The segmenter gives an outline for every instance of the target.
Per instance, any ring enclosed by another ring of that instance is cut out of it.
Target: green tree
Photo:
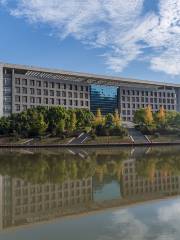
[[[108,113],[105,117],[105,122],[106,126],[112,126],[113,124],[113,115],[110,113]]]
[[[64,132],[65,130],[65,121],[66,120],[62,119],[57,123],[56,130],[56,134],[61,136]]]
[[[30,119],[28,120],[30,121],[29,124],[29,135],[32,136],[36,136],[43,135],[45,132],[47,128],[47,124],[45,123],[44,118],[42,113],[33,112],[33,114],[32,114]]]
[[[145,122],[145,110],[146,109],[142,108],[140,109],[139,109],[135,112],[134,117],[134,121],[133,119],[134,123],[141,125],[143,125]]]

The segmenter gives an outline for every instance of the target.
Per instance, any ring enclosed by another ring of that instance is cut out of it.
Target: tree
[[[108,113],[105,117],[105,122],[106,126],[112,126],[113,124],[113,115],[110,113]]]
[[[56,134],[58,135],[62,135],[64,133],[65,129],[65,121],[66,120],[62,119],[58,122],[56,129]]]
[[[118,112],[118,110],[116,110],[113,117],[113,123],[114,127],[119,128],[121,125],[121,121],[120,116]]]
[[[150,126],[151,125],[153,124],[153,118],[152,109],[150,105],[148,105],[145,110],[145,124]]]
[[[71,131],[77,130],[76,129],[76,125],[77,121],[76,117],[76,113],[73,111],[70,118],[70,125]]]
[[[29,129],[28,133],[30,133],[27,135],[34,136],[43,135],[45,132],[47,128],[47,124],[45,123],[44,118],[42,113],[34,112],[32,113],[34,114],[32,114],[30,119],[28,120],[30,121],[29,124]]]
[[[104,125],[104,119],[101,113],[101,111],[98,107],[94,121],[95,125],[96,126],[100,125]]]
[[[143,125],[145,122],[145,110],[146,109],[142,108],[140,109],[139,109],[135,112],[133,122],[134,120],[134,123],[141,125]]]
[[[161,106],[158,113],[157,114],[158,123],[162,124],[161,125],[165,124],[166,118],[166,114],[163,106]]]
[[[0,134],[8,134],[10,130],[10,119],[5,117],[1,117],[0,120]]]

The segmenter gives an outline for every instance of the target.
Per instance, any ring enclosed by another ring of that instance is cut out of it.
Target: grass
[[[176,135],[161,135],[157,137],[153,135],[149,136],[148,136],[151,141],[154,142],[175,142],[180,141],[180,136]]]
[[[35,139],[30,143],[33,144],[64,144],[68,143],[69,140],[73,138],[71,137],[72,138],[67,138],[63,139],[56,137],[52,137],[48,138],[40,139]],[[24,144],[25,142],[25,145],[27,141],[31,139],[32,138],[20,138],[16,139],[18,138],[8,137],[1,137],[0,140],[0,144]]]
[[[128,136],[123,137],[123,138],[119,136],[97,136],[96,139],[91,139],[86,142],[88,144],[101,144],[116,143],[131,143],[131,142]]]
[[[1,137],[0,140],[0,144],[22,144],[27,141],[31,139],[30,138],[26,138],[25,140],[25,138],[21,138],[9,137]]]
[[[56,137],[49,137],[51,138],[47,138],[41,139],[37,141],[36,140],[36,144],[65,144],[69,142],[70,139],[71,141],[72,137],[63,139]]]

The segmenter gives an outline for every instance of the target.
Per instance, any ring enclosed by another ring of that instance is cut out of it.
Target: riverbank
[[[146,146],[150,147],[155,146],[167,146],[176,145],[180,145],[180,141],[178,142],[161,142],[143,143],[108,143],[102,144],[104,143],[98,144],[27,144],[2,144],[1,143],[0,148],[89,148],[112,147],[141,147]]]

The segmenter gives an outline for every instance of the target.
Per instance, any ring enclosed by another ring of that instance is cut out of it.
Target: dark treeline
[[[66,135],[78,130],[83,129],[92,125],[93,115],[89,110],[85,109],[66,109],[63,107],[60,106],[56,107],[52,107],[48,108],[44,107],[39,107],[27,110],[20,113],[14,114],[8,117],[4,117],[0,118],[0,135],[9,135],[14,136],[19,135],[24,137],[28,137],[39,136],[49,133],[53,134],[55,136],[61,136]]]

